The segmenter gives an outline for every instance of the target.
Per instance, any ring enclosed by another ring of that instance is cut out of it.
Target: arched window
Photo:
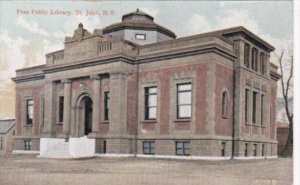
[[[228,115],[227,116],[228,112],[228,96],[227,91],[223,91],[222,96],[222,117],[227,117]]]

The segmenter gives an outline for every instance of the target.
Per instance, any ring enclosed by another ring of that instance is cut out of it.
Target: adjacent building
[[[274,64],[270,63],[270,53],[276,48],[242,26],[179,38],[170,30],[155,23],[152,16],[138,10],[123,16],[121,22],[90,32],[80,23],[72,36],[64,39],[64,49],[46,54],[46,64],[17,70],[17,76],[13,79],[16,84],[16,132],[14,150],[22,150],[45,151],[55,147],[55,143],[60,142],[72,153],[76,147],[73,141],[80,138],[84,138],[89,141],[95,141],[92,145],[94,153],[169,156],[225,157],[252,157],[277,156],[276,125],[276,103],[277,81],[280,77]]]
[[[15,134],[15,120],[13,119],[9,119],[5,120],[0,120],[0,154],[7,154],[12,152],[13,146],[13,138]]]

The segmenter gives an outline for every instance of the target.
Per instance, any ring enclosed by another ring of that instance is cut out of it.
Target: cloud
[[[21,16],[19,18],[18,16],[17,22],[21,27],[28,31],[32,33],[41,35],[42,36],[58,38],[64,38],[65,35],[64,34],[62,31],[55,31],[52,33],[49,32],[44,29],[40,28],[40,27],[37,22],[31,21],[26,20],[26,19]]]
[[[152,16],[153,17],[155,17],[159,14],[160,10],[158,8],[154,9],[146,8],[144,7],[140,9],[142,10],[142,11]]]
[[[213,30],[212,29],[210,24],[207,20],[205,16],[197,14],[193,14],[191,18],[188,22],[189,26],[188,34],[197,34],[205,32]]]
[[[23,38],[19,37],[17,38],[13,38],[7,33],[9,32],[5,30],[1,30],[0,33],[0,54],[1,52],[0,59],[1,80],[10,80],[10,78],[14,76],[15,72],[14,71],[19,68],[22,68],[24,65],[26,55],[25,55],[24,51],[24,47],[28,46],[29,42]]]
[[[225,15],[221,17],[220,16],[216,18],[216,24],[215,28],[220,29],[222,29],[230,27],[243,26],[255,33],[257,33],[260,31],[259,28],[258,24],[250,14],[249,11],[245,10],[231,9],[225,11]]]
[[[214,30],[228,28],[230,27],[243,26],[255,33],[259,33],[260,31],[258,24],[255,20],[250,14],[247,10],[243,10],[231,9],[230,10],[226,10],[224,15],[222,16],[217,16],[215,20],[215,23],[209,22],[208,22],[206,17],[203,15],[197,14],[193,14],[193,15],[187,22],[185,27],[187,28],[187,33],[192,34],[201,33]]]
[[[26,56],[24,52],[24,48],[28,46],[29,42],[23,38],[20,37],[14,38],[10,36],[7,30],[0,30],[0,54],[1,52],[0,59],[0,100],[1,104],[0,113],[0,119],[14,118],[15,92],[14,88],[14,84],[10,79],[15,76],[15,70],[24,66]]]
[[[33,33],[39,34],[45,36],[49,36],[49,34],[46,30],[39,28],[39,25],[35,22],[34,21],[30,22],[25,19],[21,16],[19,16],[17,20],[17,23],[25,29]]]
[[[73,35],[74,30],[77,28],[79,23],[82,23],[85,29],[86,29],[91,32],[93,32],[94,29],[99,28],[97,29],[101,28],[100,25],[101,21],[99,16],[87,16],[81,15],[83,16],[73,16],[71,17],[65,22],[64,27],[64,35],[68,35],[69,36]]]
[[[63,47],[63,42],[57,43],[50,42],[49,40],[45,39],[43,39],[43,53],[44,55],[50,52],[52,52],[63,49],[64,45]]]

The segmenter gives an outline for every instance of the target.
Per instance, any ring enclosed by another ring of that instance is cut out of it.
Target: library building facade
[[[246,158],[277,157],[276,124],[276,114],[277,82],[280,76],[277,72],[277,66],[269,62],[270,54],[276,48],[242,26],[179,38],[172,31],[155,23],[153,17],[141,11],[137,10],[122,16],[122,21],[90,32],[80,23],[72,36],[65,37],[64,49],[46,54],[46,64],[17,70],[13,80],[16,84],[16,134],[14,138],[14,152],[37,153],[42,157],[82,157],[100,155],[129,155],[161,157],[180,157],[185,156],[203,158]]]

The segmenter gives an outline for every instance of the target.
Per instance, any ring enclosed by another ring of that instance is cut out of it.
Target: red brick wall
[[[215,122],[216,120],[215,133],[218,135],[222,135],[231,136],[232,132],[232,121],[233,93],[233,70],[225,66],[217,64],[216,67],[216,80],[215,101],[215,118],[216,116]],[[222,115],[222,96],[223,90],[226,90],[228,95],[227,115],[225,119]]]
[[[192,64],[188,65],[176,67],[150,71],[140,72],[139,77],[140,79],[144,78],[155,77],[159,79],[160,89],[159,88],[160,98],[159,102],[160,104],[160,135],[168,135],[169,133],[170,122],[173,122],[173,118],[171,118],[170,111],[171,106],[170,103],[171,79],[174,74],[179,74],[183,71],[187,71],[190,74],[194,73],[196,77],[196,88],[197,86],[196,93],[197,91],[195,103],[196,109],[195,125],[197,134],[206,134],[207,132],[206,128],[207,120],[206,118],[207,114],[206,110],[207,106],[206,93],[207,87],[207,78],[208,64]],[[190,124],[182,123],[175,123],[175,129],[185,130],[190,129]]]
[[[132,73],[127,76],[127,128],[128,134],[135,134],[137,125],[137,103],[138,99],[137,88],[137,75],[136,73]]]
[[[207,64],[200,64],[202,65],[198,65],[194,66],[196,71],[197,81],[196,80],[197,86],[197,92],[195,106],[197,107],[196,111],[195,126],[195,133],[200,135],[201,134],[206,134],[208,133],[206,129],[207,119],[207,113],[206,109],[208,106],[207,99],[206,101],[207,93],[207,75],[209,69]]]
[[[42,86],[35,86],[37,87],[17,88],[16,93],[16,111],[17,135],[21,135],[25,133],[22,133],[23,127],[27,124],[23,122],[26,121],[26,102],[27,96],[29,99],[32,95],[34,103],[34,111],[33,124],[32,131],[33,135],[37,135],[40,133],[41,117],[41,98],[44,93],[44,87]],[[32,92],[32,94],[31,93],[28,92]]]

